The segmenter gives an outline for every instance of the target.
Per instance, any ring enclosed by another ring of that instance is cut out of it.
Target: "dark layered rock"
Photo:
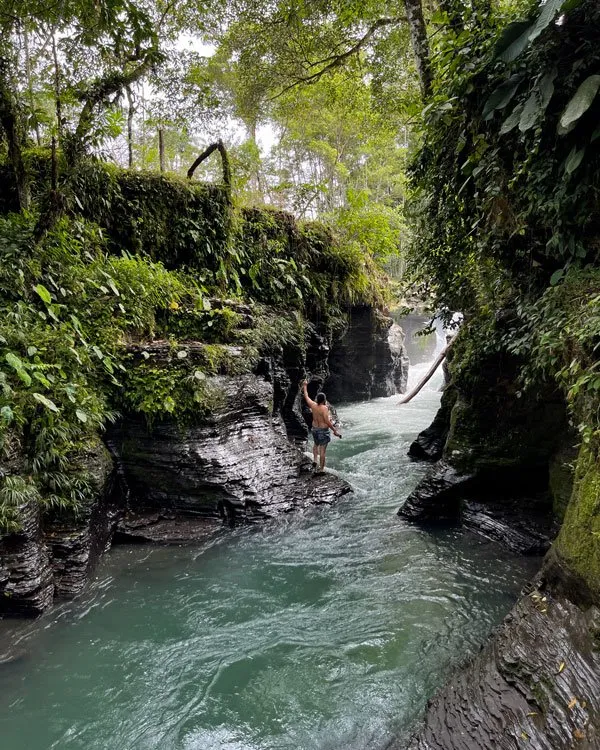
[[[426,525],[459,523],[470,531],[502,544],[513,552],[530,555],[542,555],[548,550],[558,530],[546,493],[536,493],[535,489],[543,480],[531,476],[527,484],[520,484],[516,475],[512,487],[512,495],[502,483],[498,484],[494,474],[463,474],[443,459],[434,464],[397,513],[416,523]],[[507,477],[503,476],[501,481],[506,481]]]
[[[307,438],[311,419],[310,411],[305,404],[300,391],[300,385],[306,377],[309,381],[309,395],[314,398],[329,376],[328,360],[330,352],[329,334],[318,326],[310,326],[306,349],[290,345],[262,360],[257,369],[257,374],[273,384],[273,413],[280,415],[284,422],[288,438],[295,443],[304,444]]]
[[[396,745],[397,750],[500,750],[526,747],[535,750],[597,750],[600,746],[600,611],[596,606],[581,607],[565,596],[543,587],[522,598],[478,655],[449,682],[429,703],[423,726],[408,744]]]
[[[111,492],[112,462],[104,446],[98,441],[91,445],[87,453],[79,457],[79,469],[86,469],[92,490],[89,502],[76,516],[66,516],[43,514],[37,502],[30,502],[20,508],[18,513],[21,529],[16,533],[0,536],[0,615],[22,616],[26,617],[37,616],[50,606],[56,598],[71,598],[82,590],[96,561],[105,548],[116,525],[119,510]]]
[[[474,475],[460,473],[446,461],[439,460],[427,473],[397,513],[412,521],[422,523],[445,522],[455,522],[460,519],[461,507],[461,501],[474,483]]]
[[[404,345],[404,336],[401,328],[391,320],[372,308],[366,307],[356,307],[350,311],[348,324],[344,332],[333,343],[329,360],[329,376],[325,384],[325,389],[329,400],[333,402],[364,400],[377,397],[384,397],[405,392],[408,374],[408,359]]]
[[[18,511],[21,527],[19,532],[0,537],[0,615],[33,616],[41,613],[52,603],[54,595],[54,583],[49,553],[43,535],[40,509],[35,500],[20,507]]]
[[[273,402],[273,385],[253,375],[215,377],[210,380],[210,388],[220,393],[210,417],[184,429],[173,423],[157,424],[150,431],[144,422],[128,418],[109,434],[108,442],[130,491],[129,514],[119,528],[121,534],[131,534],[132,522],[149,511],[157,512],[162,520],[185,517],[214,520],[220,518],[230,523],[263,519],[311,505],[332,502],[350,490],[349,485],[331,474],[313,475],[311,463],[300,450],[289,442],[281,419],[272,416]]]
[[[472,350],[467,339],[453,349],[453,357],[462,351],[471,358],[471,368],[460,370],[453,383],[458,395],[449,414],[442,415],[441,426],[449,428],[441,462],[433,466],[400,513],[418,522],[455,521],[518,552],[538,554],[547,550],[538,589],[523,597],[481,651],[429,703],[424,723],[413,739],[396,747],[411,750],[481,750],[526,747],[538,750],[564,750],[577,747],[596,750],[600,747],[600,525],[600,448],[592,441],[581,445],[574,474],[573,434],[567,422],[565,404],[551,388],[523,396],[517,384],[518,363],[504,354],[486,355]]]
[[[449,433],[451,412],[458,395],[457,390],[451,386],[447,386],[443,392],[439,409],[431,425],[421,432],[411,444],[408,453],[411,457],[421,460],[437,460],[442,457],[445,444]]]

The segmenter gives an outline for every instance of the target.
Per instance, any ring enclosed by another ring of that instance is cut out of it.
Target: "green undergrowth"
[[[282,212],[245,210],[229,223],[227,270],[220,274],[218,264],[198,269],[199,258],[173,269],[153,257],[153,238],[160,241],[160,230],[149,228],[140,246],[127,240],[120,254],[101,214],[99,223],[90,222],[77,213],[64,215],[39,243],[34,240],[37,215],[9,214],[0,217],[0,531],[13,531],[19,526],[19,508],[35,501],[46,510],[62,511],[83,508],[95,493],[94,479],[84,459],[87,449],[110,422],[125,414],[142,416],[150,426],[164,418],[184,426],[205,417],[222,402],[213,375],[234,375],[253,371],[261,357],[292,347],[302,353],[314,325],[332,329],[340,326],[347,306],[354,303],[374,304],[383,299],[378,277],[368,279],[370,261],[342,248],[327,230],[318,225],[299,225]],[[146,177],[129,176],[132,184],[146,181]],[[168,223],[168,216],[157,211],[158,222]],[[207,236],[200,225],[197,230],[206,246]],[[18,445],[19,466],[13,459]]]

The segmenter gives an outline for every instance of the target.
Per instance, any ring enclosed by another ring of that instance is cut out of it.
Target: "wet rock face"
[[[525,747],[535,750],[597,750],[600,745],[600,611],[595,607],[583,609],[567,598],[544,589],[534,591],[521,599],[479,654],[446,685],[429,703],[423,725],[409,743],[395,746],[396,750],[503,750]]]
[[[92,477],[96,499],[75,518],[62,518],[43,515],[35,502],[21,507],[19,515],[22,528],[18,533],[0,536],[0,615],[29,617],[41,614],[57,598],[72,598],[82,590],[97,559],[106,546],[116,524],[118,510],[109,491],[112,468],[112,463],[104,447],[98,442],[83,459]]]
[[[467,474],[459,472],[450,463],[442,459],[432,466],[425,476],[400,509],[398,514],[420,525],[449,524],[459,523],[471,531],[487,538],[498,542],[514,552],[530,555],[542,555],[548,550],[558,531],[558,527],[553,516],[547,493],[536,491],[544,479],[533,472],[525,479],[516,472],[510,479],[504,472],[499,476],[493,472]]]
[[[408,358],[404,345],[404,335],[401,328],[390,319],[370,308],[359,307],[351,309],[348,327],[342,335],[333,343],[329,360],[330,373],[325,384],[325,390],[329,400],[333,403],[383,397],[405,392],[408,374]]]
[[[36,503],[30,503],[20,509],[22,530],[18,533],[0,537],[0,615],[34,616],[42,612],[52,603],[54,595],[54,584],[48,548],[44,542],[41,523],[40,510]]]
[[[328,333],[316,326],[311,331],[305,352],[298,347],[288,347],[270,357],[266,358],[260,363],[257,373],[273,385],[273,414],[279,414],[284,422],[288,439],[298,444],[304,444],[307,438],[311,417],[300,392],[300,385],[306,377],[309,381],[309,394],[313,399],[329,376],[328,360],[330,351],[330,343]]]
[[[460,519],[461,499],[473,483],[474,476],[466,474],[461,474],[446,461],[440,460],[430,469],[415,489],[408,497],[398,514],[412,521],[419,523],[448,522],[455,522]]]
[[[273,385],[254,376],[214,377],[210,385],[222,394],[209,420],[185,429],[168,423],[155,426],[150,432],[142,421],[126,420],[109,435],[108,444],[116,458],[130,491],[129,507],[131,512],[119,529],[124,535],[132,531],[125,526],[140,513],[155,511],[164,519],[171,517],[221,518],[229,522],[258,520],[311,505],[332,502],[350,490],[349,485],[330,474],[312,476],[310,459],[288,441],[282,421],[272,417]]]
[[[436,461],[442,457],[444,448],[450,429],[450,416],[458,395],[456,389],[451,386],[446,386],[441,399],[440,407],[431,425],[421,432],[409,447],[408,454],[415,459]]]

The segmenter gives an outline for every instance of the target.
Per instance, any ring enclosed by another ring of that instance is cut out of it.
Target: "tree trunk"
[[[17,189],[18,205],[19,210],[24,210],[29,207],[30,201],[29,181],[22,155],[22,146],[23,140],[22,127],[15,98],[10,86],[10,74],[9,63],[6,57],[0,56],[0,123],[5,133],[8,145],[8,157],[13,169]]]
[[[421,0],[404,0],[406,14],[410,32],[412,46],[421,88],[423,99],[427,100],[431,94],[433,77],[431,68],[430,51],[426,30]]]
[[[162,128],[159,128],[158,131],[159,153],[159,164],[160,172],[163,173],[165,172],[165,160],[164,137],[164,132]]]
[[[188,179],[192,178],[194,173],[198,166],[216,150],[218,150],[221,156],[223,173],[223,182],[226,188],[229,190],[231,189],[231,169],[228,154],[222,140],[219,140],[206,148],[194,162],[188,170],[187,175]]]
[[[63,119],[60,80],[60,69],[57,52],[55,35],[53,31],[52,36],[52,49],[54,65],[54,78],[55,100],[57,123],[57,127],[58,143],[62,140]]]
[[[27,89],[32,117],[34,118],[34,126],[37,146],[41,146],[41,136],[39,124],[35,115],[35,101],[33,89],[32,72],[28,33],[25,28],[23,31],[23,42],[25,58],[25,62],[27,81]]]
[[[133,96],[133,93],[130,86],[126,86],[126,91],[128,102],[127,129],[128,157],[128,167],[132,168],[134,163],[133,140],[133,121],[135,112],[135,108]]]

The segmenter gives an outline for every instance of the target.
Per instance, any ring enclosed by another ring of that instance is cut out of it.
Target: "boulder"
[[[583,608],[568,598],[542,587],[523,596],[480,652],[448,682],[444,688],[429,702],[423,724],[408,744],[392,745],[389,750],[510,750],[521,747],[537,750],[596,750],[600,745],[600,610],[593,606]]]
[[[103,444],[98,440],[91,443],[88,451],[78,457],[79,469],[85,469],[91,483],[92,493],[86,505],[76,514],[43,513],[37,502],[31,501],[18,509],[20,527],[19,532],[0,536],[0,615],[25,616],[37,616],[50,606],[56,598],[72,598],[82,590],[96,561],[108,543],[118,517],[118,502],[113,493],[112,462]]]

